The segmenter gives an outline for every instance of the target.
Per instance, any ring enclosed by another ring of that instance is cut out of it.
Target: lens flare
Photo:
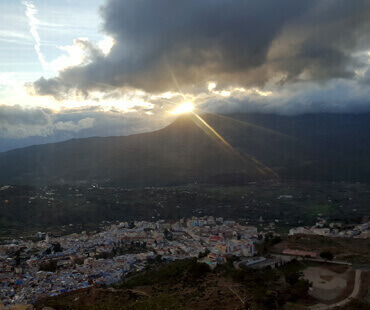
[[[181,114],[188,113],[193,111],[194,107],[193,103],[189,102],[185,102],[176,107],[173,111],[169,112],[172,114]]]
[[[243,155],[238,152],[212,127],[200,116],[198,114],[194,113],[194,114],[208,130],[209,130],[228,148],[232,151],[239,156],[243,157]],[[264,164],[260,162],[252,156],[246,153],[244,153],[244,155],[254,162],[255,166],[259,172],[263,175],[267,172],[271,173],[272,174],[277,177],[279,177],[275,172],[268,167],[264,165]]]

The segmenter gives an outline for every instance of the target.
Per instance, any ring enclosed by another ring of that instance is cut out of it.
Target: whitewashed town
[[[95,284],[111,284],[120,280],[126,273],[143,269],[148,261],[157,259],[169,261],[203,256],[202,261],[214,266],[218,263],[226,262],[228,257],[237,256],[251,257],[255,254],[254,240],[258,238],[257,228],[238,224],[234,221],[228,221],[210,216],[200,218],[184,219],[172,224],[163,221],[151,222],[139,221],[131,223],[125,222],[106,226],[105,231],[88,233],[84,231],[80,234],[72,234],[67,236],[55,238],[41,232],[36,235],[38,241],[14,240],[0,246],[0,259],[1,299],[6,306],[31,303],[43,296],[51,296],[70,291],[91,286]]]
[[[267,234],[279,239],[279,234],[274,232],[275,228],[271,223],[264,227],[259,227],[244,225],[232,220],[225,220],[221,217],[205,216],[169,222],[162,220],[154,222],[143,221],[110,223],[105,221],[98,231],[75,233],[64,236],[56,237],[46,232],[38,232],[34,238],[20,238],[3,242],[0,246],[0,299],[6,308],[16,305],[32,304],[38,299],[93,286],[114,284],[133,272],[143,270],[150,262],[168,262],[182,259],[197,258],[199,262],[207,263],[212,269],[221,264],[233,261],[236,268],[241,264],[254,268],[274,267],[278,263],[290,261],[293,257],[318,258],[317,253],[285,248],[278,257],[265,257],[256,251],[255,245],[263,243]],[[349,228],[341,223],[331,223],[319,218],[313,227],[299,227],[290,229],[289,235],[324,235],[329,237],[368,238],[370,222]]]
[[[366,239],[370,238],[370,221],[348,228],[341,222],[334,222],[328,223],[325,219],[320,219],[316,224],[310,227],[299,227],[293,228],[289,230],[289,235],[305,234],[306,235],[317,235],[329,237],[357,238]]]

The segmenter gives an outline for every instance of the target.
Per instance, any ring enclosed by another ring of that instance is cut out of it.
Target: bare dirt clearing
[[[309,267],[303,271],[304,278],[312,282],[312,286],[313,290],[309,294],[320,300],[327,301],[333,300],[344,295],[346,289],[349,282],[351,276],[350,269],[343,273],[336,273],[328,269],[320,267]]]

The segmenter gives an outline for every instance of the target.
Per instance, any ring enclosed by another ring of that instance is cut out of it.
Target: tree
[[[285,276],[285,281],[292,286],[296,284],[301,276],[301,274],[297,272],[294,272],[290,273],[286,275]]]
[[[64,251],[63,250],[60,244],[61,243],[55,243],[57,244],[53,244],[52,246],[55,253],[60,252]]]
[[[76,264],[79,265],[83,265],[84,263],[84,259],[82,258],[77,258],[75,261]]]
[[[39,270],[39,271],[43,271],[54,272],[56,271],[58,267],[57,265],[57,261],[48,261],[50,262],[45,262],[41,264],[40,263]]]
[[[333,260],[334,256],[330,251],[324,251],[320,253],[320,257],[327,260],[331,260],[329,261]]]
[[[15,254],[16,265],[18,265],[16,266],[20,265],[21,260],[20,257],[21,253],[19,249]]]
[[[275,245],[276,244],[281,243],[282,241],[281,237],[277,236],[275,238],[274,236],[271,240],[271,246]]]
[[[155,257],[155,261],[158,262],[162,262],[162,255],[157,254]]]
[[[205,257],[211,252],[207,249],[206,248],[205,252],[202,253],[202,252],[199,253],[198,258],[200,258],[200,259]]]
[[[229,263],[232,263],[237,262],[241,260],[240,257],[233,255],[233,256],[229,258],[228,256],[227,261]]]
[[[309,289],[312,285],[308,280],[302,279],[298,279],[298,280],[294,285],[290,287],[290,293],[288,299],[289,301],[294,302],[298,301],[299,299],[306,298],[308,293]]]

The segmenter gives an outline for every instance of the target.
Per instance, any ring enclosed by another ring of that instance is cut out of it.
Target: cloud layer
[[[20,147],[31,145],[62,141],[74,138],[84,138],[94,136],[115,136],[146,132],[162,128],[168,124],[168,119],[158,118],[154,118],[142,111],[129,112],[124,114],[113,110],[105,111],[97,106],[89,106],[81,108],[68,109],[64,108],[59,111],[55,111],[44,108],[26,108],[19,106],[0,105],[0,152]]]
[[[322,112],[349,113],[370,112],[370,0],[312,0],[308,1],[288,0],[239,0],[230,2],[226,0],[107,0],[100,10],[105,40],[95,43],[85,38],[75,38],[73,45],[57,47],[66,54],[45,64],[59,73],[53,78],[42,77],[25,87],[30,93],[37,96],[48,96],[52,98],[33,97],[32,103],[46,107],[29,109],[13,105],[23,100],[2,102],[9,105],[0,105],[0,151],[20,146],[94,136],[125,135],[150,131],[162,128],[178,116],[167,113],[189,100],[201,111],[220,113],[249,112],[276,113],[285,115]],[[36,50],[41,53],[34,8],[29,1],[25,1]]]
[[[77,94],[87,96],[93,91],[110,92],[117,89],[136,88],[152,93],[158,93],[178,89],[178,83],[182,91],[192,92],[196,88],[204,85],[209,81],[216,81],[219,87],[239,86],[248,87],[266,87],[270,85],[282,85],[304,81],[327,81],[333,79],[356,79],[356,70],[366,65],[358,54],[370,49],[370,2],[366,0],[347,1],[349,0],[305,1],[287,0],[283,1],[269,0],[248,0],[231,2],[223,0],[135,0],[108,0],[105,6],[101,8],[104,32],[115,40],[115,44],[107,56],[93,45],[89,45],[89,62],[60,71],[58,76],[50,79],[41,78],[32,85],[34,92],[40,95],[51,95],[58,99],[66,99]]]
[[[81,118],[75,122],[71,121],[58,121],[59,115],[56,115],[48,109],[36,108],[24,108],[20,106],[14,106],[0,105],[0,138],[12,138],[19,139],[31,136],[48,136],[55,133],[57,131],[76,132],[94,127],[95,119],[90,117],[85,118]]]

